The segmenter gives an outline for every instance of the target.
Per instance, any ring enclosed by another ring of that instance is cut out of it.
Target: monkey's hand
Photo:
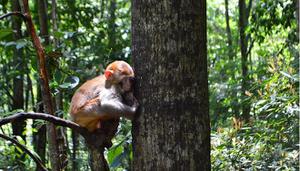
[[[99,113],[102,113],[109,114],[111,117],[112,118],[124,117],[129,119],[133,119],[133,117],[137,109],[136,103],[134,106],[130,106],[125,104],[122,102],[118,100],[111,100],[109,101],[102,101],[101,104],[101,109],[100,107],[101,112]]]
[[[122,96],[124,104],[128,105],[129,107],[130,105],[133,111],[133,117],[136,112],[138,108],[139,104],[136,98],[134,97],[133,92],[127,92],[122,95]]]
[[[138,101],[133,95],[133,105],[131,106],[135,108],[135,113],[137,109],[138,109],[139,105]]]

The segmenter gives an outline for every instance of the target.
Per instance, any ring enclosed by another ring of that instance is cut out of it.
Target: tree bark
[[[41,160],[45,165],[46,161],[46,137],[47,139],[46,132],[46,124],[38,125],[39,122],[35,120],[33,122],[33,128],[37,128],[37,132],[34,132],[33,135],[33,142],[34,148],[36,152],[39,156]],[[40,113],[43,113],[44,111],[42,100],[41,91],[41,90],[38,86],[37,91],[37,101],[36,108],[35,110]],[[39,167],[36,168],[37,171],[41,171],[43,169]]]
[[[239,0],[239,23],[240,41],[240,45],[242,74],[242,84],[241,88],[242,92],[242,116],[245,121],[248,122],[250,118],[250,105],[248,101],[247,100],[246,101],[247,97],[245,93],[249,88],[249,84],[248,67],[248,60],[247,51],[248,43],[246,35],[245,30],[248,24],[247,10],[245,0]]]
[[[34,121],[33,120],[33,125],[37,130],[37,132],[33,134],[34,136],[34,141],[35,149],[37,153],[40,157],[43,163],[44,164],[45,164],[46,144],[46,125],[38,125],[38,122]],[[47,5],[45,0],[37,0],[38,19],[40,27],[40,34],[44,39],[47,46],[49,43],[48,22],[47,9]],[[39,88],[38,87],[37,103],[38,101],[37,108],[37,112],[44,112],[42,104],[38,103],[42,101],[41,89]],[[43,168],[37,167],[36,170],[39,171]]]
[[[14,48],[14,53],[13,51],[14,57],[13,61],[14,65],[14,69],[18,72],[15,76],[13,80],[13,95],[12,110],[23,109],[24,109],[24,99],[23,92],[24,84],[23,80],[24,76],[23,71],[24,73],[23,60],[23,54],[22,49],[20,49]],[[25,129],[26,124],[25,122],[20,120],[15,120],[17,121],[12,122],[13,135],[22,137],[23,140],[26,141],[25,136],[23,133]],[[12,25],[14,32],[13,37],[15,41],[16,41],[22,38],[22,33],[21,29],[22,23],[22,19],[18,17],[13,17],[12,21]],[[20,168],[24,167],[22,160],[24,160],[24,155],[19,152],[17,149],[16,152],[21,156],[17,158],[17,162]],[[18,0],[13,0],[12,3],[12,11],[20,11],[20,6],[18,2]]]
[[[104,157],[104,148],[99,148],[95,146],[88,146],[89,156],[89,160],[91,168],[91,171],[109,171],[109,168],[107,163]],[[89,145],[88,143],[87,145]]]
[[[110,1],[109,12],[108,29],[108,47],[111,52],[111,57],[113,60],[118,59],[118,54],[116,46],[116,22],[115,24],[116,18],[115,12],[116,10],[116,0],[112,0]]]
[[[136,96],[140,104],[140,108],[137,114],[137,118],[133,123],[133,170],[210,170],[210,125],[208,109],[207,51],[206,44],[207,39],[206,34],[206,0],[199,0],[175,1],[167,0],[163,1],[159,0],[144,1],[146,0],[133,0],[132,7],[132,48],[133,62],[136,73]]]
[[[77,160],[77,153],[79,145],[79,134],[77,132],[73,131],[72,132],[72,142],[73,146],[72,151],[72,158],[71,156],[72,164],[72,171],[78,171],[79,169],[79,164]]]
[[[56,0],[51,0],[52,4],[51,15],[53,32],[54,32],[58,31],[57,16],[57,5]],[[54,47],[56,47],[58,43],[58,39],[57,41],[55,37],[53,40]]]
[[[60,157],[60,161],[61,169],[65,169],[67,166],[68,161],[67,156],[67,149],[68,151],[67,143],[67,139],[66,132],[65,128],[61,127],[57,128],[57,140],[59,151]],[[51,0],[52,9],[51,12],[51,17],[53,34],[58,31],[57,11],[57,5],[56,0]],[[55,98],[55,105],[56,111],[63,111],[63,93],[60,91],[59,91]],[[54,49],[56,49],[59,43],[59,41],[56,37],[55,39],[54,37],[53,42]],[[53,73],[53,72],[50,67],[48,70],[48,73]],[[49,36],[48,32],[47,30],[47,35]],[[48,57],[48,60],[52,60],[54,59],[49,59]],[[62,116],[58,116],[62,118],[64,117]]]

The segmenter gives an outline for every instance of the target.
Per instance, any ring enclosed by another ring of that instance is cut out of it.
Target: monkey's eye
[[[135,80],[135,77],[129,77],[129,81],[132,82],[136,81]]]

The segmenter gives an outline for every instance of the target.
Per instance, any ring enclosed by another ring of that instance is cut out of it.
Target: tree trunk
[[[72,164],[72,171],[78,171],[79,169],[79,164],[77,158],[77,153],[79,145],[78,133],[74,131],[72,131],[72,142],[73,146],[72,151],[72,158],[71,156]]]
[[[104,157],[104,148],[99,148],[95,146],[90,146],[88,147],[89,155],[89,160],[91,168],[91,171],[109,171],[109,168],[107,163]]]
[[[108,47],[111,52],[111,58],[114,59],[118,59],[118,54],[116,46],[116,23],[115,25],[116,17],[115,13],[116,9],[116,0],[111,0],[110,2],[109,13],[108,30]]]
[[[24,84],[23,81],[24,76],[23,71],[24,73],[23,60],[23,54],[22,49],[20,49],[14,48],[14,57],[13,61],[14,65],[14,69],[18,72],[15,76],[13,80],[13,95],[12,110],[23,109],[24,109],[24,99],[23,92],[24,94],[23,88]],[[26,124],[25,121],[19,120],[12,122],[13,135],[22,137],[23,140],[26,141],[25,136],[23,133],[25,129]],[[21,19],[17,17],[13,17],[12,24],[12,25],[14,32],[13,37],[15,41],[16,41],[22,38],[22,33],[21,29],[22,21]],[[18,0],[13,0],[12,3],[12,11],[20,11],[20,6],[18,2]],[[20,154],[20,153],[17,149],[16,151],[20,156],[17,160],[20,168],[24,167],[22,160],[24,160],[24,155]]]
[[[232,41],[232,36],[230,24],[229,9],[228,4],[228,0],[225,0],[225,11],[226,29],[227,36],[228,50],[228,56],[229,58],[230,66],[235,68],[236,65],[234,61],[234,57],[236,56]],[[234,116],[237,117],[239,116],[239,106],[235,103],[231,102],[233,103],[231,105]],[[237,92],[236,89],[231,87],[230,91],[230,95],[232,99],[236,99]],[[231,72],[230,76],[232,80],[235,80],[235,70],[234,68]]]
[[[249,84],[248,67],[248,63],[247,50],[248,44],[245,31],[246,28],[248,23],[247,11],[245,0],[239,0],[239,22],[240,42],[241,61],[242,69],[242,88],[241,86],[242,94],[242,116],[245,121],[248,122],[250,118],[250,105],[248,101],[247,100],[246,101],[247,97],[245,93],[249,88]]]
[[[210,125],[208,107],[207,53],[206,44],[206,4],[205,0],[189,0],[185,1],[157,0],[148,1],[142,0],[133,0],[132,9],[132,51],[134,67],[136,71],[137,84],[136,85],[136,96],[140,104],[140,108],[137,114],[137,118],[133,123],[133,170],[210,170]]]
[[[68,151],[67,143],[66,132],[64,127],[61,127],[57,128],[57,141],[60,155],[61,169],[65,169],[67,166],[68,161],[67,158],[67,149]],[[51,20],[53,24],[52,25],[53,34],[58,31],[57,14],[57,5],[56,0],[52,0]],[[55,101],[56,111],[63,111],[63,95],[61,91],[59,91],[54,100]],[[59,41],[59,40],[55,38],[54,37],[53,42],[54,49],[56,49],[58,45]],[[50,67],[48,70],[50,70],[49,73],[53,73],[53,70],[52,72]],[[62,118],[64,117],[62,116],[58,116]],[[47,30],[47,35],[49,35],[48,32]],[[50,60],[54,60],[52,59],[47,59]]]
[[[227,39],[228,47],[228,52],[229,60],[233,60],[234,54],[232,43],[232,37],[230,25],[229,11],[228,6],[228,0],[225,0],[225,10],[226,26]]]
[[[46,125],[38,125],[38,121],[33,121],[33,125],[37,130],[37,132],[33,134],[34,136],[34,141],[35,149],[37,153],[40,157],[43,163],[44,164],[45,164],[46,144]],[[47,45],[49,44],[48,23],[47,10],[47,5],[45,0],[37,0],[38,19],[40,27],[40,35],[44,38],[46,46]],[[42,99],[41,90],[42,89],[38,88],[38,92],[37,101],[38,102],[37,107],[37,111],[40,112],[44,112],[43,107],[41,103]],[[36,169],[37,171],[42,170],[42,168],[37,167]]]
[[[39,156],[41,160],[45,165],[46,161],[46,157],[45,159],[46,153],[46,126],[45,124],[39,125],[39,122],[34,120],[33,123],[33,128],[36,128],[38,132],[34,132],[33,135],[33,140],[34,148],[36,152]],[[41,90],[39,86],[37,89],[37,98],[36,111],[39,112],[44,113],[44,110],[42,101]],[[35,169],[38,171],[42,170],[42,168],[38,167]]]
[[[53,31],[54,32],[58,31],[57,16],[57,5],[56,0],[51,0],[52,4],[51,2],[52,7],[51,12],[52,25]],[[58,42],[55,37],[53,40],[54,47],[56,47],[58,43]]]
[[[300,15],[299,10],[300,4],[300,0],[297,0],[296,5],[296,12],[297,26],[297,33],[298,43],[300,39],[299,35],[300,33],[299,27],[300,29],[300,20],[299,22]],[[296,59],[297,61],[299,58],[299,52]]]

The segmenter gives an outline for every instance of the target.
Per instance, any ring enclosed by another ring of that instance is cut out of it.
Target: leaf
[[[79,77],[75,76],[70,76],[72,77],[67,77],[67,78],[63,84],[59,85],[60,88],[65,89],[72,89],[78,85],[80,80]]]
[[[113,163],[116,157],[120,155],[121,155],[121,154],[123,151],[123,146],[118,146],[117,148],[111,149],[109,150],[107,156],[109,163]]]
[[[115,168],[121,165],[122,160],[125,159],[128,154],[128,150],[127,152],[125,151],[119,155],[115,158],[110,166],[113,168]]]
[[[59,38],[60,38],[64,36],[64,33],[62,32],[57,31],[55,32],[54,33],[54,37]]]
[[[16,44],[16,48],[19,49],[20,49],[26,46],[27,45],[27,41],[23,39],[21,39],[17,41]]]
[[[284,76],[293,80],[294,81],[298,81],[299,79],[297,74],[293,76],[288,73],[284,72],[285,71],[280,71],[280,73]]]
[[[12,34],[13,32],[13,30],[11,29],[1,29],[0,32],[0,40],[3,39],[8,36]]]

